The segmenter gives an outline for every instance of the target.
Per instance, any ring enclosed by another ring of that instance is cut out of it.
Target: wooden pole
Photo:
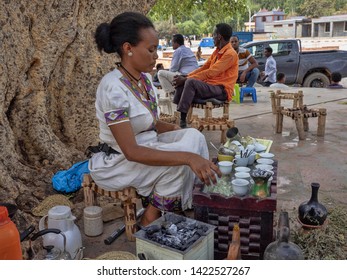
[[[126,235],[128,240],[131,241],[135,241],[136,239],[133,234],[137,231],[136,218],[136,203],[133,203],[132,199],[133,198],[129,197],[127,199],[123,201],[124,211],[124,216],[126,231]]]
[[[302,108],[303,106],[303,91],[299,90],[301,91],[298,91],[299,103],[299,107]]]
[[[301,111],[296,111],[298,112],[294,112],[294,117],[296,125],[297,130],[298,132],[299,140],[305,140],[305,134],[303,120],[303,113],[302,115]]]
[[[303,116],[303,125],[304,131],[308,131],[309,130],[309,126],[308,117]]]
[[[283,107],[277,107],[276,110],[276,133],[282,133],[283,121],[283,117],[282,110],[285,108]]]
[[[327,115],[326,111],[328,111],[324,108],[320,108],[319,110],[318,123],[317,136],[324,136],[325,134],[326,115]]]
[[[271,91],[270,94],[271,103],[272,111],[273,114],[276,114],[276,110],[275,97],[275,92],[273,91]]]

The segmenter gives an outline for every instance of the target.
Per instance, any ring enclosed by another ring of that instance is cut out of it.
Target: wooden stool
[[[97,205],[97,196],[98,194],[116,199],[120,199],[122,201],[124,212],[124,220],[126,236],[129,241],[135,241],[135,237],[132,235],[137,231],[136,218],[136,206],[137,194],[135,188],[131,187],[128,187],[122,190],[116,191],[107,191],[97,186],[89,174],[84,174],[82,185],[84,193],[84,199],[85,207],[90,206]]]
[[[179,126],[180,118],[180,113],[178,112],[174,112],[173,116],[172,114],[167,114],[161,113],[159,117],[160,120],[166,122],[174,124],[178,124]]]
[[[221,143],[225,143],[226,139],[226,133],[227,129],[235,126],[234,120],[230,120],[225,118],[212,118],[212,117],[207,119],[205,118],[198,118],[198,116],[193,114],[192,119],[192,127],[198,129],[199,131],[203,131],[205,129],[211,131],[220,130],[221,132]]]
[[[273,91],[271,91],[271,97],[270,95],[272,108],[272,113],[275,114],[277,113],[277,109],[276,108],[281,106],[281,99],[286,99],[293,100],[293,108],[299,108],[303,107],[303,91],[299,91],[296,93],[282,92],[284,91],[278,90],[277,89],[276,93]]]
[[[230,103],[228,101],[217,103],[214,104],[213,102],[209,101],[208,101],[204,103],[192,103],[190,108],[187,114],[187,122],[190,123],[192,122],[193,108],[205,109],[204,110],[204,119],[207,119],[212,118],[212,110],[216,108],[223,108],[223,118],[228,119],[229,119],[229,107]]]
[[[298,108],[285,108],[281,106],[277,107],[276,124],[276,133],[282,133],[283,123],[283,116],[288,116],[295,120],[296,127],[298,132],[299,140],[305,140],[305,131],[309,130],[308,118],[313,117],[318,117],[318,121],[317,136],[325,136],[325,129],[326,117],[327,113],[325,108],[313,109],[309,109],[305,106]]]

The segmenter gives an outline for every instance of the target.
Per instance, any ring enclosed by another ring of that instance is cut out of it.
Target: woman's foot
[[[140,223],[140,227],[143,227],[148,225],[159,218],[160,218],[161,214],[160,210],[159,210],[150,204],[146,207],[146,208],[144,213],[141,219]]]

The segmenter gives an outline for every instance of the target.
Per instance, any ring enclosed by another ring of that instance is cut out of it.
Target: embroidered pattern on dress
[[[144,208],[148,206],[150,204],[156,208],[161,210],[170,212],[177,211],[182,211],[181,197],[165,197],[161,196],[154,192],[153,192],[148,196],[147,197],[141,196],[141,198],[142,204]]]
[[[146,91],[148,92],[149,100],[148,100],[142,96],[142,95],[136,87],[124,76],[120,78],[123,82],[132,92],[136,97],[150,112],[153,118],[153,121],[151,125],[147,130],[153,130],[155,127],[156,122],[158,119],[158,110],[157,108],[158,106],[155,98],[154,91],[151,85],[150,81],[145,74],[141,73],[141,77],[145,82]]]
[[[128,108],[120,108],[122,109],[118,109],[106,112],[104,115],[107,125],[109,126],[116,123],[120,121],[128,120],[129,118]]]

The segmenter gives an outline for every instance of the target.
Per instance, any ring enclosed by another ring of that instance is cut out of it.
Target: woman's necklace
[[[143,80],[141,76],[139,77],[141,78],[137,79],[121,64],[118,65],[123,69],[125,73],[130,79],[131,80],[135,81],[136,83],[135,85],[137,86],[139,91],[143,97],[147,100],[149,100],[149,95],[147,91],[146,87],[143,83]],[[131,83],[133,82],[131,81],[130,81]]]
[[[139,88],[141,88],[142,83],[141,80],[141,75],[139,79],[135,78],[121,63],[120,66],[124,71],[125,71],[128,76],[136,82]]]

